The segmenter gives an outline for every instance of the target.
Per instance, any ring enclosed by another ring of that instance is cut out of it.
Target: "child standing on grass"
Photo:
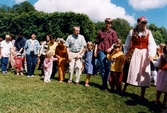
[[[44,76],[45,74],[44,78],[44,82],[46,82],[46,83],[50,82],[50,77],[51,77],[53,65],[53,61],[57,60],[57,58],[54,58],[50,50],[47,50],[45,59],[44,60]]]
[[[89,41],[88,43],[87,41],[87,49],[86,49],[83,57],[84,61],[84,73],[88,75],[86,75],[85,86],[88,87],[89,86],[89,82],[90,78],[94,71],[93,71],[95,67],[94,62],[95,59],[94,59],[93,44],[93,43]]]
[[[163,54],[156,60],[158,61],[151,60],[151,61],[155,66],[159,68],[158,75],[157,73],[157,78],[156,91],[157,89],[156,98],[156,104],[160,103],[159,102],[159,100],[162,92],[163,94],[164,92],[163,105],[166,106],[167,100],[167,45],[165,45],[165,47],[163,49]]]
[[[9,57],[11,53],[12,46],[12,42],[10,40],[10,35],[8,34],[6,35],[5,36],[5,40],[2,41],[0,47],[1,55],[0,53],[1,59],[1,64],[2,74],[7,74],[7,66],[9,59]]]
[[[121,91],[121,87],[122,79],[121,81],[122,77],[122,75],[121,77],[123,69],[124,53],[122,51],[122,44],[120,43],[115,43],[113,47],[113,50],[111,54],[107,54],[107,59],[111,61],[110,72],[109,82],[110,86],[110,91],[113,92],[114,90],[115,85],[116,86],[116,90],[119,94]]]
[[[16,75],[20,75],[18,74],[23,75],[22,71],[23,72],[22,62],[26,59],[24,58],[22,58],[21,53],[17,53],[15,57],[14,56],[15,63]]]

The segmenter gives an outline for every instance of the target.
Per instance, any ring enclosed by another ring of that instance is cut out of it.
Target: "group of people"
[[[80,26],[73,26],[73,34],[69,35],[65,41],[63,38],[57,38],[57,41],[54,36],[47,35],[45,40],[41,45],[36,38],[36,34],[32,32],[30,39],[26,40],[21,32],[19,33],[18,37],[13,44],[10,40],[11,36],[10,35],[6,35],[0,46],[1,48],[1,65],[2,73],[5,74],[7,73],[7,68],[9,57],[12,59],[11,53],[15,62],[16,72],[17,75],[22,74],[23,67],[27,69],[27,77],[33,77],[38,57],[40,60],[38,69],[42,70],[41,71],[41,75],[44,75],[44,82],[50,82],[50,78],[54,78],[56,72],[58,71],[58,81],[63,82],[65,78],[66,68],[68,67],[69,78],[67,82],[68,84],[72,83],[74,71],[76,75],[75,82],[76,85],[79,85],[80,80],[80,76],[84,70],[84,72],[86,74],[85,87],[89,86],[89,82],[90,78],[95,72],[96,68],[95,63],[95,59],[98,59],[100,66],[100,72],[102,79],[102,85],[101,89],[105,91],[109,89],[113,93],[115,85],[118,93],[122,92],[126,92],[127,86],[130,85],[141,87],[140,99],[145,101],[145,94],[146,88],[150,86],[151,76],[153,76],[157,91],[156,98],[156,103],[159,103],[159,99],[162,93],[164,93],[163,105],[166,105],[167,99],[167,46],[165,45],[161,48],[161,53],[156,59],[155,57],[157,50],[157,46],[152,35],[151,31],[146,27],[148,22],[147,17],[142,16],[137,19],[137,26],[131,29],[126,39],[125,44],[122,44],[121,40],[117,37],[117,33],[111,27],[113,22],[111,18],[106,18],[104,22],[105,22],[105,28],[99,30],[94,44],[90,41],[86,42],[84,36],[80,34]],[[150,67],[156,67],[157,74],[152,73],[154,70]],[[24,67],[24,61],[26,61],[27,65],[28,66]],[[110,89],[108,87],[107,81],[109,81]],[[124,82],[124,86],[122,89],[122,82]]]

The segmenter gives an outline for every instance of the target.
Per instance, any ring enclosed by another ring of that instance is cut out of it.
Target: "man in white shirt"
[[[2,41],[0,46],[1,52],[0,57],[1,55],[1,66],[2,72],[3,74],[7,74],[7,66],[10,54],[11,54],[12,44],[12,42],[10,40],[10,35],[8,34],[6,35],[5,36],[5,40]]]

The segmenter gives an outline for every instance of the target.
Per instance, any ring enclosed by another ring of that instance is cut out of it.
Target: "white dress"
[[[141,49],[135,48],[130,62],[129,69],[127,77],[127,83],[133,85],[137,86],[144,87],[150,86],[150,81],[151,73],[150,66],[150,62],[148,58],[148,56],[155,56],[156,52],[156,45],[151,32],[152,31],[146,30],[146,34],[150,33],[149,34],[148,39],[148,48],[146,49]],[[124,48],[125,50],[125,54],[129,51],[130,47],[130,45],[132,37],[133,30],[131,30],[128,35],[126,40]],[[142,32],[138,32],[140,33],[137,35],[141,36],[142,34]]]

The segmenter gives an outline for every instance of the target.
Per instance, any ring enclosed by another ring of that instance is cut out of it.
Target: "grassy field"
[[[56,79],[51,81],[50,83],[44,83],[39,75],[38,69],[35,73],[35,77],[31,77],[29,78],[25,76],[17,76],[10,72],[6,75],[0,74],[0,113],[160,113],[164,110],[154,105],[155,95],[156,90],[154,86],[152,86],[146,90],[146,98],[150,101],[144,102],[138,100],[138,96],[140,93],[140,88],[136,87],[129,86],[127,89],[128,94],[125,96],[121,96],[117,94],[113,93],[109,93],[108,91],[104,91],[100,90],[101,79],[100,75],[94,76],[90,79],[90,87],[84,87],[85,74],[81,74],[81,81],[79,86],[72,84],[69,85],[65,82],[59,83]],[[66,74],[66,82],[68,77]],[[57,73],[56,76],[57,78]]]

